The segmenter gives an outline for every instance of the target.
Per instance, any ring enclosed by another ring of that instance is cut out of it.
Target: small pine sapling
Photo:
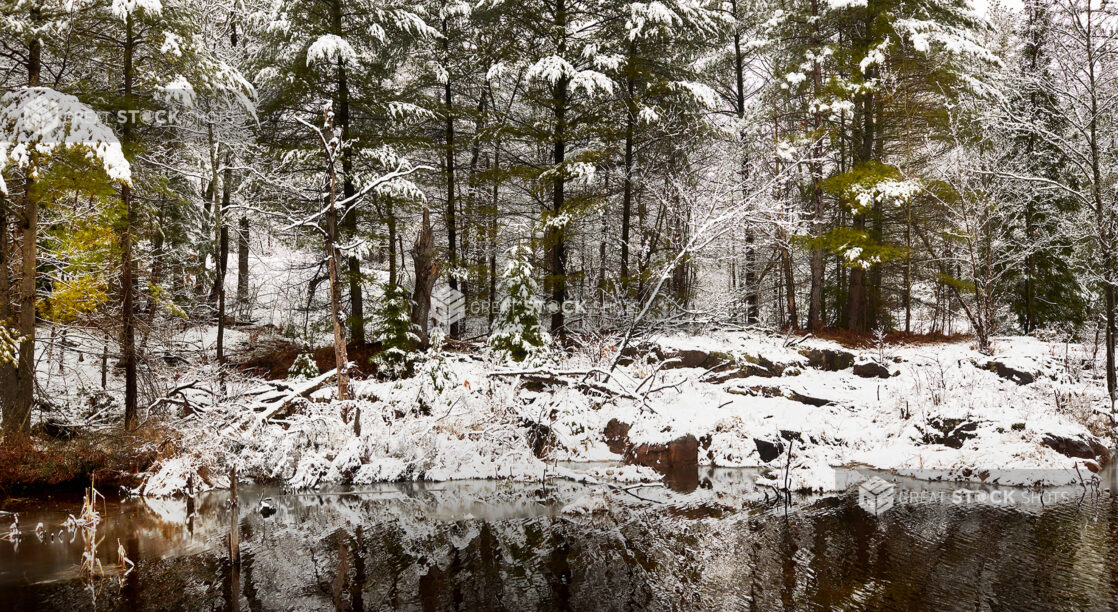
[[[320,372],[312,356],[309,352],[304,351],[298,355],[291,366],[288,371],[288,378],[294,380],[309,380],[319,376]]]
[[[410,315],[412,303],[405,290],[397,285],[385,285],[376,306],[374,314],[376,325],[376,339],[381,345],[381,351],[371,359],[381,374],[389,378],[402,378],[412,374],[416,357],[414,348],[421,342],[416,329],[410,320]]]
[[[501,292],[503,294],[488,345],[502,358],[519,362],[542,355],[551,341],[550,336],[541,324],[540,301],[536,296],[538,287],[532,275],[533,270],[528,249],[519,244],[509,251],[508,261],[502,275]]]

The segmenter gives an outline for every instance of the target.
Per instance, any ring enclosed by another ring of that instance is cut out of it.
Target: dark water
[[[470,482],[385,486],[293,496],[277,489],[241,488],[241,564],[229,563],[225,539],[230,523],[226,492],[200,495],[191,509],[184,500],[107,500],[96,536],[100,570],[91,575],[78,571],[88,542],[80,531],[54,538],[68,514],[79,511],[79,499],[6,499],[0,509],[19,512],[20,542],[0,541],[0,609],[248,610],[391,609],[437,610],[810,609],[879,610],[1108,610],[1118,606],[1118,502],[1110,476],[1096,490],[1077,487],[1040,492],[974,487],[961,496],[957,486],[900,480],[897,506],[877,517],[859,507],[856,492],[781,501],[754,488],[750,471],[702,470],[698,488],[686,493],[663,488],[619,490],[562,481],[527,483]],[[257,502],[271,496],[277,513],[264,518]],[[123,577],[118,548],[137,566]],[[32,532],[40,521],[46,532],[42,541]],[[576,506],[598,508],[596,513],[573,512]],[[0,533],[6,533],[10,517],[1,516]]]

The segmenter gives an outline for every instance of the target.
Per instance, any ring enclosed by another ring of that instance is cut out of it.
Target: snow
[[[1068,485],[1088,474],[1084,460],[1067,457],[1042,444],[1046,435],[1091,440],[1097,410],[1107,406],[1104,388],[1084,364],[1090,347],[1050,343],[1031,338],[995,338],[992,358],[963,343],[845,348],[833,342],[751,332],[714,332],[699,335],[663,335],[641,344],[633,362],[619,367],[615,379],[632,389],[655,370],[654,388],[643,403],[621,397],[603,398],[572,386],[524,389],[513,376],[490,376],[498,367],[487,355],[446,353],[424,363],[416,377],[395,381],[355,380],[350,384],[355,400],[334,403],[329,386],[288,414],[216,438],[208,425],[186,430],[182,447],[193,451],[161,462],[143,488],[146,495],[170,495],[182,490],[188,477],[206,464],[218,475],[235,463],[239,474],[261,480],[282,480],[295,489],[338,483],[364,484],[397,480],[538,479],[549,474],[585,481],[631,483],[659,478],[649,467],[622,466],[605,442],[603,431],[611,419],[630,424],[630,444],[664,444],[689,434],[700,440],[700,465],[761,468],[758,486],[826,491],[845,488],[835,470],[857,465],[928,480],[956,480],[1014,485]],[[659,357],[683,351],[699,351],[754,368],[752,375],[715,383],[705,368],[658,369]],[[955,419],[971,428],[956,447],[927,438],[944,419]],[[1002,378],[985,366],[990,359],[1036,374],[1038,380],[1025,386]],[[551,364],[556,372],[598,366],[602,354],[576,352]],[[848,363],[884,363],[895,375],[887,379],[854,377]],[[813,367],[812,356],[827,351],[849,354],[845,369],[827,371]],[[780,449],[777,457],[766,462],[760,455],[758,440]],[[594,512],[600,503],[592,499],[570,507],[569,512]],[[548,436],[546,461],[532,451],[544,431]],[[1060,396],[1077,397],[1077,405],[1053,403]],[[559,467],[558,462],[585,462],[586,468]],[[818,406],[801,400],[806,396],[826,403]],[[203,486],[220,486],[220,479],[212,479]]]
[[[160,15],[162,11],[162,3],[158,0],[113,0],[112,5],[112,10],[113,14],[123,21],[130,16],[142,11],[149,17],[154,17]]]
[[[356,63],[357,55],[353,48],[345,39],[333,34],[326,34],[317,38],[308,48],[306,62],[309,67],[319,61],[332,62],[337,62],[351,65]]]
[[[131,183],[131,169],[112,130],[104,124],[93,110],[73,96],[44,87],[26,87],[7,92],[0,99],[0,168],[12,164],[34,170],[37,156],[50,156],[57,148],[84,150],[88,158],[102,166],[110,179],[126,183]],[[6,183],[0,177],[0,192],[7,194]]]

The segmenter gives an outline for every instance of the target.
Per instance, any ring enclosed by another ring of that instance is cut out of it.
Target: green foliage
[[[906,248],[881,243],[873,238],[869,232],[850,227],[835,227],[819,237],[802,241],[812,246],[817,246],[828,252],[841,256],[845,265],[850,268],[860,267],[864,268],[903,259],[907,252]]]
[[[298,355],[291,366],[288,371],[288,379],[295,380],[309,380],[315,378],[321,374],[311,354],[307,352],[303,352]]]
[[[538,287],[532,275],[532,266],[528,249],[519,245],[510,250],[507,264],[503,273],[500,291],[503,295],[488,345],[504,358],[519,362],[529,358],[541,355],[551,340],[549,335],[541,325],[540,302],[536,296]]]
[[[415,327],[411,322],[410,317],[413,302],[407,295],[405,290],[397,285],[385,284],[381,294],[377,300],[373,314],[375,329],[375,340],[381,344],[381,351],[372,358],[372,362],[378,369],[379,373],[388,378],[403,378],[412,374],[417,356],[414,348],[420,340]]]
[[[976,289],[976,285],[973,281],[969,281],[951,276],[947,274],[941,273],[937,275],[937,281],[943,284],[954,288],[961,293],[973,293]]]

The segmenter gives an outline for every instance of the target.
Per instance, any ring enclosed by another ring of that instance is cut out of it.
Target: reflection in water
[[[480,482],[396,485],[295,495],[248,485],[240,489],[240,564],[231,563],[227,541],[230,513],[226,492],[201,495],[195,500],[108,500],[101,527],[105,542],[120,543],[136,570],[101,584],[96,609],[184,609],[263,610],[288,609],[814,609],[1111,609],[1118,593],[1118,501],[1105,492],[1073,490],[1059,503],[952,504],[953,485],[902,482],[912,495],[878,518],[860,509],[853,494],[770,503],[752,487],[751,473],[738,470],[704,470],[681,491],[641,489],[639,498],[618,490],[561,481],[547,484]],[[0,542],[0,599],[8,609],[87,609],[94,606],[77,575],[83,543],[24,537],[18,549]],[[20,511],[20,525],[42,524],[52,534],[76,507],[75,501],[7,500],[5,510]],[[104,566],[118,565],[115,546],[100,549]],[[260,499],[271,496],[276,513],[266,518],[260,513]],[[573,512],[577,508],[602,508],[597,513]]]

